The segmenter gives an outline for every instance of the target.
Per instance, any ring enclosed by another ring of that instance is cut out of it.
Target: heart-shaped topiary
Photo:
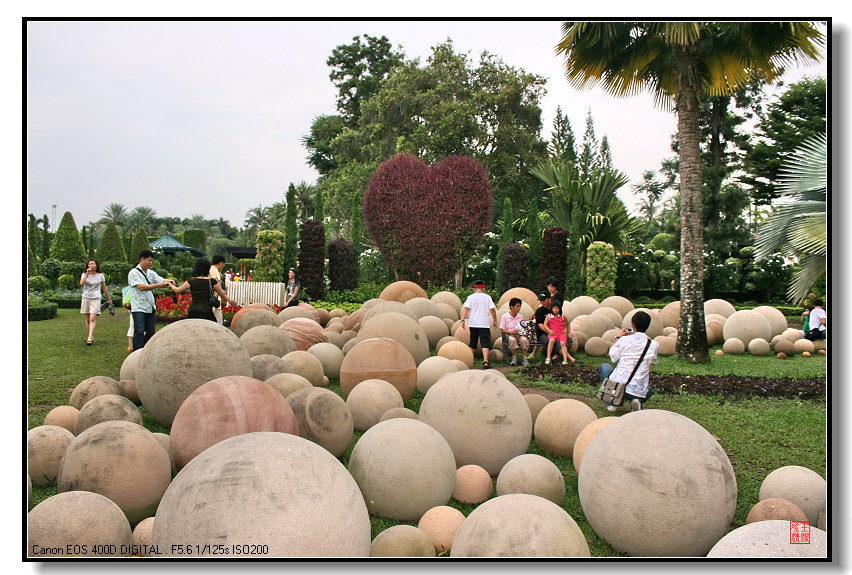
[[[374,174],[364,196],[363,213],[367,227],[374,241],[399,280],[408,280],[423,285],[447,285],[481,241],[491,224],[492,210],[492,195],[484,168],[474,159],[464,156],[450,156],[431,166],[409,154],[400,154],[383,162]]]

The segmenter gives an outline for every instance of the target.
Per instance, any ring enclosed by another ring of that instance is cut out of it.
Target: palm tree
[[[251,242],[255,240],[258,232],[267,229],[268,225],[268,209],[259,204],[258,206],[249,210],[246,214],[245,224],[248,237]]]
[[[770,81],[782,73],[786,64],[803,59],[818,60],[825,36],[811,22],[565,22],[563,26],[563,37],[555,49],[565,56],[566,77],[573,86],[588,88],[600,82],[604,90],[615,96],[629,96],[650,89],[658,106],[676,110],[678,121],[681,209],[681,313],[677,351],[678,357],[694,362],[709,362],[703,307],[703,216],[699,116],[701,97],[729,94],[756,77]]]
[[[104,224],[110,221],[114,222],[119,229],[122,227],[128,215],[127,209],[121,203],[110,203],[102,213],[102,217],[98,222]]]
[[[317,188],[303,181],[295,186],[296,197],[299,207],[299,220],[302,221],[313,218],[314,210],[313,208],[314,198]]]
[[[156,215],[156,211],[149,207],[145,206],[140,206],[134,208],[128,216],[126,221],[127,227],[126,231],[135,234],[139,227],[154,228],[154,222]]]
[[[199,229],[204,230],[208,229],[208,223],[202,215],[195,213],[188,218],[184,219],[182,223],[188,229]]]
[[[799,256],[800,268],[795,272],[787,293],[789,300],[800,303],[808,293],[811,286],[826,273],[827,237],[826,201],[827,197],[827,139],[824,133],[813,136],[807,140],[785,161],[780,170],[780,177],[776,187],[780,194],[780,199],[773,213],[761,227],[756,244],[755,261],[760,261],[780,248],[786,248]]]

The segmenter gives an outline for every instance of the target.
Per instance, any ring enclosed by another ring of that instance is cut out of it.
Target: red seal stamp
[[[810,522],[790,521],[790,544],[810,544]]]

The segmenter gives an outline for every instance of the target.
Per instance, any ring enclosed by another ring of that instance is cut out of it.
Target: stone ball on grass
[[[504,355],[501,349],[491,349],[489,355],[489,363],[502,363],[504,360]]]
[[[607,330],[612,329],[616,325],[608,315],[604,313],[593,314],[584,317],[578,326],[578,330],[584,333],[590,338],[596,337],[600,338]]]
[[[779,359],[787,359],[787,355],[783,352],[780,352],[776,354],[776,358]]]
[[[264,382],[278,391],[285,399],[294,392],[300,389],[304,389],[313,387],[310,381],[298,374],[294,373],[281,373],[272,376]]]
[[[589,315],[600,307],[600,303],[594,298],[590,296],[579,296],[572,299],[571,302],[578,310],[581,315]]]
[[[574,354],[579,350],[584,350],[587,339],[586,334],[581,331],[572,332],[572,337],[573,341],[571,346],[570,353]]]
[[[120,380],[119,383],[123,391],[123,395],[136,405],[142,405],[138,395],[138,391],[136,386],[136,382],[132,380]]]
[[[827,504],[823,506],[818,517],[817,527],[822,530],[826,532],[827,522]]]
[[[253,310],[264,310],[274,312],[273,308],[267,304],[256,302],[254,303],[250,303],[240,308],[234,315],[231,320],[230,325],[231,331],[235,328],[241,319],[243,317]]]
[[[771,325],[764,315],[752,310],[740,310],[729,316],[723,327],[723,337],[727,340],[733,338],[739,339],[747,347],[752,339],[759,338],[769,341],[773,336]]]
[[[530,393],[523,396],[530,410],[533,428],[539,414],[544,407],[550,403],[550,400],[538,394]]]
[[[803,330],[796,329],[792,328],[787,328],[789,329],[784,330],[781,335],[782,335],[787,339],[792,342],[794,342],[804,337],[804,333]]]
[[[773,349],[776,353],[782,353],[792,355],[795,353],[795,347],[794,343],[787,339],[779,339],[776,343]]]
[[[232,550],[235,556],[298,557],[336,557],[369,556],[371,536],[370,519],[363,499],[356,483],[337,458],[315,443],[294,435],[272,432],[254,432],[230,438],[214,445],[197,456],[177,475],[164,496],[156,514],[152,537],[153,544],[170,552],[172,544],[199,546],[212,556],[214,541]]]
[[[724,355],[724,351],[720,349],[719,349],[714,352],[716,356],[722,356]]]
[[[317,315],[310,310],[297,305],[282,309],[278,314],[278,316],[282,323],[290,319],[299,318],[310,319],[319,323]]]
[[[572,399],[561,399],[551,402],[542,409],[537,418],[534,430],[534,435],[537,445],[544,451],[549,454],[562,457],[572,457],[575,441],[582,430],[589,424],[597,419],[595,412],[587,405],[580,401]]]
[[[490,474],[483,467],[472,464],[459,467],[456,472],[456,482],[452,497],[456,500],[462,503],[477,505],[485,501],[490,498],[493,491],[493,483]]]
[[[404,305],[411,309],[419,319],[429,316],[438,317],[438,318],[442,317],[442,313],[439,307],[429,299],[420,297],[408,300]]]
[[[821,355],[825,356],[827,353],[826,349],[821,349],[816,352],[820,355]]]
[[[450,359],[439,355],[428,357],[417,368],[417,381],[416,386],[419,391],[424,394],[444,375],[448,373],[452,373],[457,371],[456,367]]]
[[[804,353],[802,352],[814,353],[815,349],[814,343],[811,341],[804,338],[793,342],[794,353]]]
[[[121,366],[119,378],[121,380],[135,380],[135,370],[144,348],[142,348],[132,352],[126,357]]]
[[[250,357],[252,368],[253,378],[262,381],[264,381],[275,374],[289,372],[288,366],[281,357],[269,354],[261,354]]]
[[[724,324],[718,321],[709,321],[705,323],[706,336],[707,334],[708,345],[712,346],[723,342],[724,340],[723,334]]]
[[[535,310],[539,305],[536,293],[529,289],[524,287],[513,287],[503,292],[500,297],[496,305],[497,308],[502,308],[504,304],[508,306],[509,301],[513,298],[517,297],[524,303],[528,305],[531,309]]]
[[[462,307],[463,303],[460,297],[455,293],[448,291],[441,291],[434,294],[429,300],[437,304],[443,303],[449,305],[458,311]]]
[[[747,524],[731,531],[719,540],[707,554],[707,558],[753,558],[757,559],[786,558],[823,558],[827,556],[827,535],[819,529],[810,529],[810,544],[790,544],[790,521],[767,520]]]
[[[74,434],[78,435],[87,429],[101,422],[115,420],[122,420],[131,422],[141,426],[143,423],[141,413],[134,403],[124,396],[111,394],[106,394],[94,398],[86,403],[80,410],[76,420]]]
[[[126,421],[116,420],[99,423],[81,433],[68,446],[60,466],[57,484],[59,493],[70,491],[89,491],[103,495],[120,507],[132,525],[154,514],[162,496],[171,481],[171,463],[168,455],[151,432],[139,425]]]
[[[579,472],[583,456],[589,444],[594,438],[600,430],[617,420],[619,418],[612,416],[595,419],[581,430],[575,441],[572,455],[575,471]]]
[[[734,314],[736,312],[736,308],[728,301],[716,298],[705,301],[704,308],[705,316],[711,314],[716,314],[721,315],[727,318]]]
[[[654,339],[659,345],[658,354],[664,356],[670,356],[675,354],[676,350],[677,340],[675,337],[662,336],[658,336]]]
[[[655,317],[654,311],[647,308],[636,308],[624,316],[621,325],[622,328],[627,327],[632,327],[632,318],[635,313],[639,311],[644,311],[651,316],[651,321],[646,331],[647,337],[654,338],[662,334],[665,327],[659,317]]]
[[[447,552],[451,550],[454,538],[459,528],[465,519],[464,513],[452,507],[443,505],[434,507],[426,511],[418,522],[417,528],[425,532],[433,543],[435,550],[439,553]]]
[[[154,517],[149,517],[138,523],[132,532],[132,545],[136,548],[138,556],[150,556],[152,541],[152,534],[154,521]]]
[[[420,406],[419,420],[431,426],[443,435],[452,449],[457,466],[476,464],[486,469],[492,476],[496,476],[507,461],[527,451],[532,433],[532,422],[529,408],[520,391],[502,374],[493,370],[466,370],[445,375],[428,390]]]
[[[802,466],[791,465],[776,469],[767,475],[760,487],[759,500],[771,498],[780,498],[791,502],[803,510],[812,525],[816,525],[820,511],[826,503],[826,480],[814,471]]]
[[[752,311],[759,313],[769,322],[771,330],[771,335],[767,340],[776,335],[782,334],[788,327],[786,318],[782,312],[776,308],[771,306],[757,306]]]
[[[126,556],[132,540],[131,526],[121,509],[111,500],[97,493],[79,490],[60,493],[47,498],[33,508],[27,515],[27,550],[34,556],[45,557],[94,556]],[[35,553],[35,550],[58,550],[58,553]]]
[[[744,342],[739,339],[735,338],[729,338],[731,339],[726,339],[723,345],[723,351],[727,354],[735,355],[744,354],[746,347]]]
[[[273,311],[265,309],[252,309],[242,316],[237,325],[232,325],[232,329],[235,335],[241,336],[251,328],[261,325],[269,325],[275,327],[279,327],[283,321],[281,317]]]
[[[345,356],[340,368],[340,383],[343,394],[347,396],[356,385],[362,381],[370,379],[379,379],[387,381],[396,387],[404,401],[408,401],[416,388],[417,376],[417,366],[409,351],[400,343],[392,339],[382,337],[364,339],[353,346]]]
[[[435,557],[435,549],[431,539],[425,532],[412,525],[402,524],[390,527],[379,533],[372,542],[370,556],[375,557]]]
[[[679,326],[681,311],[681,302],[679,300],[668,303],[660,312],[659,318],[665,328],[669,327],[676,328]]]
[[[589,316],[603,316],[610,320],[613,326],[619,326],[623,319],[623,315],[613,308],[601,306],[593,311]]]
[[[174,460],[172,456],[171,443],[171,438],[168,434],[162,433],[153,433],[154,436],[169,456],[171,463],[172,476],[177,473],[178,469],[175,464]]]
[[[325,376],[332,379],[339,379],[340,368],[344,358],[344,355],[341,349],[332,343],[328,342],[321,342],[308,349],[308,353],[315,356],[320,362]]]
[[[621,328],[613,328],[606,331],[601,337],[604,341],[611,345],[615,342],[617,338],[620,334]]]
[[[770,355],[771,350],[769,343],[765,339],[759,338],[755,338],[749,342],[748,347],[748,352],[752,355],[761,356],[765,356]]]
[[[269,385],[258,379],[241,376],[229,376],[210,381],[197,389],[184,401],[175,417],[170,433],[172,459],[177,469],[181,469],[200,453],[211,446],[233,436],[254,432],[267,431],[299,435],[299,429],[294,412],[282,395]]]
[[[435,304],[439,309],[441,313],[441,317],[447,319],[451,320],[453,322],[457,321],[460,317],[459,312],[459,307],[454,307],[450,304],[443,302],[439,302]]]
[[[566,492],[565,483],[562,473],[556,465],[548,459],[536,454],[522,454],[507,462],[501,470],[496,481],[496,492],[498,496],[516,493],[525,493],[542,497],[560,506],[564,501]]]
[[[306,351],[315,344],[328,341],[324,331],[318,322],[305,318],[295,318],[285,321],[280,325],[280,329],[284,330],[294,341],[297,350]]]
[[[324,387],[324,372],[322,364],[316,356],[306,351],[297,350],[287,354],[281,358],[285,365],[285,371],[282,373],[291,373],[300,375],[309,381],[315,387]]]
[[[287,401],[291,407],[296,417],[300,436],[313,442],[323,447],[336,457],[343,455],[351,443],[354,431],[354,423],[352,415],[343,399],[335,393],[325,388],[312,387],[308,389],[301,389],[288,396]]]
[[[807,351],[803,351],[805,352],[802,352],[802,356],[805,357],[810,357],[813,355],[809,352]]]
[[[45,416],[44,425],[52,425],[61,427],[68,430],[73,436],[77,415],[80,413],[78,409],[68,405],[55,407]]]
[[[600,301],[600,306],[613,309],[619,313],[621,319],[635,307],[628,299],[621,296],[612,295]]]
[[[236,335],[216,322],[200,319],[186,319],[171,324],[157,331],[144,347],[144,355],[136,370],[137,388],[142,404],[152,417],[165,426],[169,427],[181,403],[197,388],[211,380],[230,375],[251,377],[253,373],[250,356]]]
[[[258,325],[246,331],[240,336],[240,340],[248,353],[252,357],[257,355],[268,354],[282,357],[288,353],[296,350],[296,344],[287,332],[279,327],[271,325]]]
[[[460,341],[468,345],[470,341],[470,334],[469,323],[466,321],[463,328],[460,324],[452,333],[453,336]],[[489,341],[493,342],[495,339],[500,337],[502,333],[499,328],[492,325],[490,329]],[[480,341],[477,338],[476,343],[476,350],[478,351],[482,350]],[[498,317],[498,323],[499,321],[499,315]]]
[[[385,421],[389,419],[399,418],[418,419],[418,414],[412,410],[408,408],[402,407],[395,407],[386,411],[380,418],[379,422]]]
[[[585,537],[575,521],[563,508],[544,498],[527,494],[508,494],[487,501],[472,511],[456,533],[450,557],[591,557]]]
[[[570,301],[565,300],[563,303],[562,312],[566,322],[570,322],[581,315],[585,315],[580,312],[579,308]],[[536,310],[537,308],[540,306],[536,306]]]
[[[385,518],[409,521],[417,520],[430,508],[447,503],[452,495],[455,484],[456,468],[453,452],[448,443],[440,433],[422,421],[403,418],[388,419],[372,427],[363,434],[352,450],[349,462],[349,471],[359,486],[370,513]]]
[[[430,315],[419,318],[419,323],[421,328],[426,336],[429,347],[434,348],[441,339],[449,335],[449,328],[442,318]]]
[[[823,339],[824,340],[815,340],[812,342],[817,353],[821,353],[825,351],[827,346],[827,341]]]
[[[664,557],[704,556],[727,531],[736,510],[737,483],[729,458],[713,435],[692,420],[676,413],[656,409],[627,413],[600,430],[586,448],[578,475],[578,492],[583,511],[594,531],[614,548],[633,556]],[[631,485],[631,496],[612,505],[612,486]],[[648,537],[641,531],[649,525],[654,525],[654,537]]]
[[[84,380],[77,385],[72,392],[69,401],[69,405],[79,410],[89,401],[95,397],[102,395],[111,394],[124,396],[124,391],[119,382],[107,376],[93,376]]]
[[[397,389],[388,382],[378,379],[369,379],[361,382],[351,390],[346,400],[346,405],[352,415],[354,428],[360,431],[365,431],[378,423],[382,415],[391,409],[404,407],[402,399]]]
[[[461,360],[457,359],[453,359],[452,362],[456,365],[456,369],[459,371],[463,371],[469,369],[470,369],[467,365],[466,363]]]
[[[585,353],[590,356],[603,356],[607,355],[610,347],[608,343],[602,338],[597,336],[593,336],[588,338],[585,343],[584,348]]]
[[[394,282],[385,287],[380,294],[379,298],[385,300],[396,301],[404,303],[413,298],[429,298],[423,288],[414,282],[402,280]]]
[[[63,427],[55,425],[43,425],[27,430],[27,470],[33,484],[40,487],[55,483],[58,475],[61,461],[68,447],[74,439],[74,434]]]
[[[393,312],[385,312],[372,317],[363,324],[358,337],[361,340],[372,338],[389,338],[403,345],[417,365],[430,356],[430,346],[426,334],[418,321],[405,315]]]
[[[808,521],[807,515],[798,506],[791,502],[780,498],[768,498],[760,501],[751,508],[746,518],[746,524],[759,521],[770,520],[798,521],[803,522]]]

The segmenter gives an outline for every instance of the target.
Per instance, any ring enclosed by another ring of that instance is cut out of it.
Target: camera
[[[634,333],[634,332],[633,328],[629,327],[624,329],[626,334],[630,334]]]

